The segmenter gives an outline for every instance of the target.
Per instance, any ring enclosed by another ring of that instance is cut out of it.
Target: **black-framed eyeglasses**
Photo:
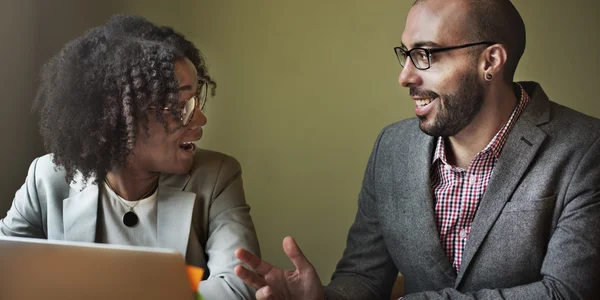
[[[488,41],[479,42],[466,44],[455,46],[439,48],[423,48],[419,47],[407,50],[402,47],[394,47],[395,53],[402,67],[405,67],[408,56],[416,68],[420,70],[428,70],[431,66],[431,58],[432,54],[442,52],[465,48],[470,47],[481,45],[491,45],[496,44],[496,42]]]
[[[201,80],[198,84],[198,88],[196,94],[188,99],[185,103],[181,110],[180,120],[183,127],[187,126],[191,122],[197,107],[201,112],[205,106],[208,94],[208,84]],[[171,109],[168,108],[168,107],[163,109],[167,111]]]

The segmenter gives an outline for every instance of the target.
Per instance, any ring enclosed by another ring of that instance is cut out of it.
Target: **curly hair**
[[[95,183],[101,182],[109,171],[125,166],[139,136],[138,124],[147,131],[143,138],[147,138],[148,123],[147,112],[154,107],[169,107],[174,117],[180,113],[178,102],[178,84],[174,71],[174,62],[187,57],[196,67],[199,80],[207,83],[214,94],[217,85],[208,74],[203,57],[197,48],[182,35],[169,27],[157,26],[140,16],[114,16],[103,26],[93,28],[80,37],[69,42],[41,68],[41,82],[34,104],[34,110],[40,117],[39,126],[46,150],[53,154],[53,160],[57,167],[65,168],[67,182],[72,182],[79,171],[84,182],[95,177]],[[168,130],[167,123],[161,110],[154,110],[156,118]]]

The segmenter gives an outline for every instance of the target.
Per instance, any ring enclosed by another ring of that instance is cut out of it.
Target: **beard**
[[[410,95],[433,99],[438,98],[438,110],[432,125],[428,126],[425,122],[426,116],[420,117],[420,128],[426,135],[447,137],[456,135],[470,123],[480,111],[483,104],[484,89],[478,80],[478,75],[475,71],[467,74],[459,84],[459,90],[452,94],[437,94],[433,92],[420,90],[413,88],[410,89]]]

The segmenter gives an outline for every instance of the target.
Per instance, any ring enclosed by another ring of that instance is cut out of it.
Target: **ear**
[[[488,47],[483,53],[483,63],[482,61],[483,77],[485,81],[491,81],[495,77],[502,78],[504,67],[506,63],[507,59],[507,53],[506,49],[503,45],[499,44],[495,44]]]

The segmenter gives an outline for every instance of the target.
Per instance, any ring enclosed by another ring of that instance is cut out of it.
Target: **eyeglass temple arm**
[[[482,41],[484,42],[471,43],[463,45],[448,47],[443,48],[427,49],[428,50],[430,54],[440,52],[448,51],[452,50],[465,48],[474,46],[479,45],[491,45],[496,44],[495,42],[487,41]]]

